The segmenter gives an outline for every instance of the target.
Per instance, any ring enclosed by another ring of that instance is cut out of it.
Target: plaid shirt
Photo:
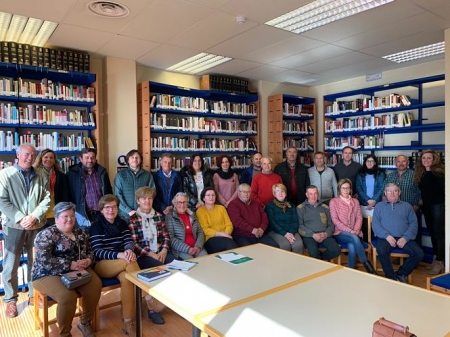
[[[94,167],[90,175],[87,170],[83,169],[83,177],[85,182],[86,200],[87,211],[99,211],[98,203],[102,195],[102,189],[101,184],[100,177],[98,173],[98,170]]]
[[[134,247],[134,251],[137,256],[147,256],[150,251],[151,251],[150,247],[149,242],[144,239],[144,235],[142,227],[142,218],[135,213],[133,216],[131,216],[128,223],[129,229],[131,233],[131,237],[135,244]],[[158,251],[154,253],[158,253],[165,248],[169,251],[170,245],[170,238],[163,219],[160,213],[156,212],[153,218],[154,223],[156,227],[157,237]]]
[[[419,202],[421,199],[421,195],[420,191],[418,187],[414,182],[414,172],[408,168],[401,176],[401,180],[399,179],[399,175],[397,170],[393,171],[386,176],[385,183],[385,187],[389,183],[394,183],[398,185],[401,192],[400,196],[400,200],[407,202],[413,206],[419,206]]]

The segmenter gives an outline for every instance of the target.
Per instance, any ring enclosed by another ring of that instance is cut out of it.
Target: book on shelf
[[[172,263],[167,264],[167,268],[175,270],[183,271],[187,271],[191,269],[197,265],[198,263],[199,262],[184,261],[176,260],[176,259],[171,262]]]
[[[227,252],[229,253],[224,253],[215,255],[215,257],[223,261],[233,265],[240,265],[249,262],[253,261],[254,259],[250,257],[239,254],[235,252]]]
[[[158,267],[159,268],[154,268],[149,271],[145,271],[137,273],[137,277],[142,280],[149,282],[165,277],[170,276],[171,272],[165,269]]]

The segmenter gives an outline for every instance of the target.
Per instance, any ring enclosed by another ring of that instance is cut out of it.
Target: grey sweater
[[[330,210],[328,206],[320,203],[316,206],[312,205],[307,200],[301,204],[297,206],[297,212],[299,220],[299,231],[298,231],[301,236],[310,237],[314,234],[323,232],[327,233],[328,237],[332,237],[334,230],[334,226],[331,220]]]
[[[314,165],[313,167],[309,168],[308,171],[310,182],[310,184],[316,186],[318,189],[320,202],[324,202],[328,203],[333,197],[337,197],[337,183],[334,171],[332,169],[325,166],[325,170],[320,173]]]

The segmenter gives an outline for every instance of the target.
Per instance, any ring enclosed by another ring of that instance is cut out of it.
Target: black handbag
[[[85,270],[79,270],[77,271],[72,271],[61,275],[61,280],[65,287],[70,290],[78,287],[87,283],[91,281],[91,274]],[[80,246],[78,243],[79,257],[79,261],[81,258],[81,253]]]

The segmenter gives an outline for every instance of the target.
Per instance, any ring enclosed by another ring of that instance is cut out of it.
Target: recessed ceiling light
[[[122,18],[127,16],[131,13],[128,7],[122,4],[116,2],[106,1],[93,1],[87,4],[88,10],[97,15],[108,18]]]
[[[220,56],[212,54],[205,53],[201,53],[190,58],[176,64],[166,69],[166,70],[171,71],[184,73],[191,74],[196,74],[208,69],[212,68],[226,62],[232,60],[232,58]]]
[[[393,54],[385,56],[383,58],[397,63],[401,63],[411,61],[413,60],[431,56],[441,54],[445,52],[445,41],[437,43],[408,50]]]
[[[267,22],[264,24],[292,32],[298,34],[308,31],[333,22],[389,3],[396,0],[317,0]]]

